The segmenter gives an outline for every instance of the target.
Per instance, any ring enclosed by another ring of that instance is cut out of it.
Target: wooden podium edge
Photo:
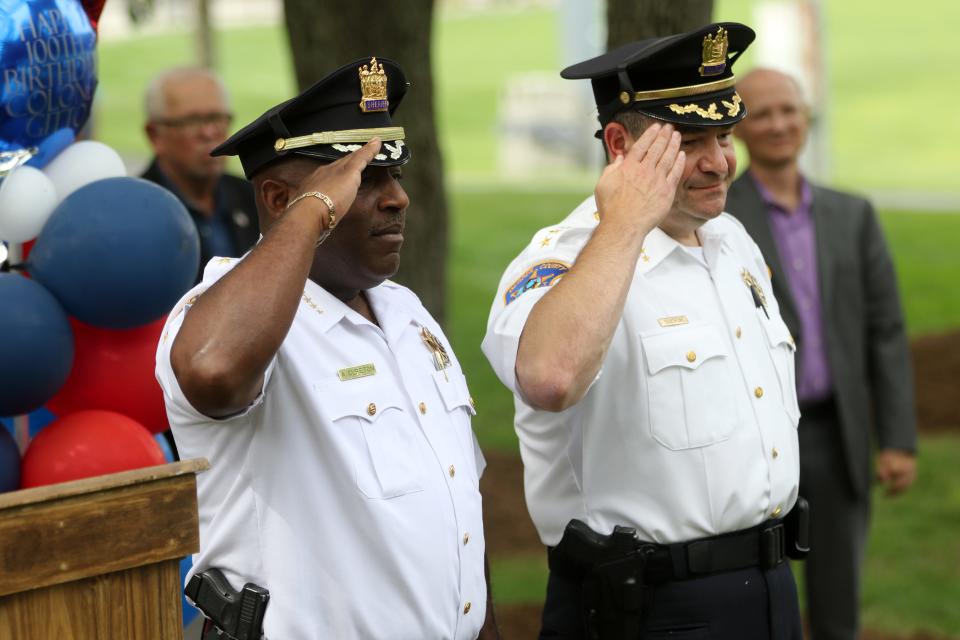
[[[210,467],[205,459],[197,459],[20,491],[0,496],[0,596],[53,585],[183,557],[200,549],[195,474]]]
[[[209,469],[209,463],[204,457],[167,464],[148,467],[61,483],[19,490],[0,494],[0,511],[10,508],[29,504],[54,500],[115,488],[187,474],[195,474]]]

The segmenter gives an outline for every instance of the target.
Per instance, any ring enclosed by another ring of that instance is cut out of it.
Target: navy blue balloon
[[[199,266],[199,239],[195,224],[181,202],[168,191],[150,182],[137,178],[120,177],[101,180],[88,184],[69,195],[50,216],[30,253],[29,268],[32,275],[52,292],[67,311],[81,321],[102,328],[122,329],[141,326],[168,313],[181,295],[193,285]]]
[[[19,451],[15,439],[8,433],[6,429],[0,429],[0,493],[4,492],[17,490],[20,485],[20,474],[21,460]]]
[[[11,151],[39,145],[58,130],[66,128],[74,132],[79,131],[87,121],[97,83],[95,54],[96,34],[80,2],[76,0],[0,0],[0,67],[4,71],[0,87],[0,151]]]
[[[0,415],[8,416],[28,413],[40,407],[56,394],[66,381],[72,367],[74,348],[72,330],[64,310],[53,296],[37,282],[16,274],[0,273],[0,300],[4,301],[0,315],[0,353],[3,359],[0,365]]]

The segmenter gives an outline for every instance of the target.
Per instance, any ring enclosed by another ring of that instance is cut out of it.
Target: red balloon
[[[155,356],[165,317],[135,329],[105,329],[92,326],[70,318],[75,348],[74,364],[67,381],[61,389],[45,406],[57,416],[64,416],[79,410],[98,409],[112,411],[128,416],[143,425],[154,434],[167,430],[168,424],[162,391],[155,378]]]
[[[24,455],[21,467],[21,487],[26,488],[63,482],[144,467],[165,464],[161,448],[150,433],[144,427],[128,417],[109,411],[91,410],[77,412],[58,419],[49,425],[32,440]]]
[[[106,0],[81,0],[81,4],[95,32],[98,30],[98,22]]]

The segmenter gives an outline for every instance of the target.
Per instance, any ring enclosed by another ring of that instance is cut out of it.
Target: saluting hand
[[[616,159],[605,168],[595,189],[595,195],[601,220],[606,219],[642,228],[646,232],[651,230],[665,218],[671,209],[685,162],[685,153],[680,150],[680,134],[670,125],[656,123],[647,127],[625,155],[617,155]]]
[[[361,148],[329,164],[321,164],[301,182],[302,193],[318,191],[328,196],[334,204],[336,211],[336,217],[338,224],[349,211],[361,183],[361,174],[381,149],[381,140],[375,136]],[[325,217],[322,230],[326,229]]]

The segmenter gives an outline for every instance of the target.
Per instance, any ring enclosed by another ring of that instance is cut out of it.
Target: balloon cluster
[[[163,463],[165,455],[153,435],[167,428],[162,393],[153,375],[154,356],[165,314],[192,284],[199,265],[199,238],[191,218],[177,198],[155,184],[128,176],[119,154],[99,141],[74,141],[87,119],[97,80],[94,53],[96,26],[103,0],[0,0],[0,337],[0,417],[43,412],[53,419],[37,433],[22,456],[9,430],[0,427],[0,492]]]

